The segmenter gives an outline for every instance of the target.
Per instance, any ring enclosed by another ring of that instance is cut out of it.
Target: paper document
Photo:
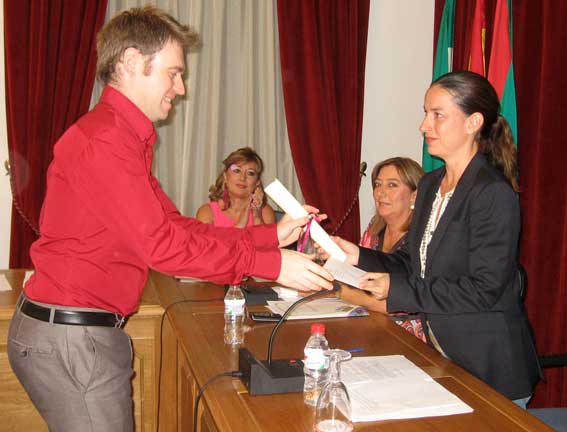
[[[286,188],[276,179],[265,188],[266,193],[274,202],[294,219],[300,218],[308,215],[308,213]],[[346,261],[346,255],[342,250],[330,237],[319,224],[316,220],[311,221],[310,233],[311,237],[331,256],[342,262]]]
[[[1,274],[0,277],[0,292],[3,291],[11,291],[12,289],[12,288],[8,280],[7,279],[5,274]]]
[[[329,271],[333,276],[337,280],[344,283],[357,288],[360,288],[359,283],[362,276],[368,272],[364,271],[345,262],[342,262],[331,257],[327,261],[323,267]]]
[[[5,291],[9,291],[13,290],[13,289],[5,274],[0,274],[0,292]],[[25,272],[24,277],[22,284],[22,288],[25,284],[33,274],[35,272],[32,270]]]
[[[474,410],[438,383],[421,369],[408,360],[404,356],[393,355],[374,357],[356,357],[341,364],[341,379],[347,388],[351,401],[352,409],[351,420],[356,422],[438,416],[469,413]]]
[[[22,284],[22,288],[26,283],[31,277],[34,273],[34,271],[32,270],[30,271],[26,271],[24,277],[23,283]]]
[[[277,293],[279,298],[283,300],[287,300],[286,299],[295,301],[301,298],[301,297],[298,291],[290,288],[287,288],[279,286],[275,286],[271,288]]]
[[[308,319],[331,318],[367,316],[369,312],[362,307],[350,304],[336,298],[322,298],[301,304],[295,308],[291,314],[286,318],[289,320]],[[275,314],[283,315],[295,301],[268,301],[268,308]]]
[[[182,283],[204,282],[209,282],[203,279],[195,278],[188,276],[175,275],[173,277]]]

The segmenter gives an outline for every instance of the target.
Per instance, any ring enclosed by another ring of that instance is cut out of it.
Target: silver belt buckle
[[[116,322],[114,327],[117,328],[121,329],[123,326],[125,322],[125,317],[123,316],[121,316],[116,313],[115,314]]]

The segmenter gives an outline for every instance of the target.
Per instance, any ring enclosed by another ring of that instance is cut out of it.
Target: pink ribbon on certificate
[[[305,248],[310,235],[310,227],[313,220],[313,219],[319,222],[320,218],[316,215],[315,214],[311,214],[311,218],[306,225],[304,231],[300,236],[299,241],[298,239],[297,251],[302,252]]]

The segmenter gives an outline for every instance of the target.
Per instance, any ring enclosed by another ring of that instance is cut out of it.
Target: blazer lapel
[[[480,168],[487,162],[484,156],[478,151],[465,170],[458,182],[452,197],[439,221],[427,250],[427,257],[426,266],[428,267],[437,250],[450,223],[453,219],[456,212],[466,199],[474,183]],[[437,188],[434,192],[434,197],[437,190]],[[431,205],[428,207],[431,209]]]
[[[418,189],[418,201],[415,206],[415,213],[413,219],[416,224],[414,237],[410,239],[412,260],[413,268],[420,269],[421,265],[420,260],[420,248],[425,229],[431,212],[433,202],[441,181],[445,173],[445,168],[443,167],[432,173],[434,176],[429,183],[429,185],[419,185]],[[423,192],[423,198],[419,196]]]

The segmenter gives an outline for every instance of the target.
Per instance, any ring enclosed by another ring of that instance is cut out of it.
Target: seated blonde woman
[[[271,223],[275,223],[275,215],[273,210],[267,202],[263,190],[261,179],[263,168],[263,161],[251,147],[245,147],[232,152],[223,162],[224,169],[209,190],[209,196],[210,202],[202,205],[197,211],[196,218],[205,223],[221,227],[237,227],[242,228],[247,226]]]
[[[418,183],[424,172],[418,163],[411,159],[402,157],[395,157],[380,162],[373,169],[371,177],[376,213],[370,222],[360,241],[361,246],[389,253],[397,250],[405,243],[407,234],[412,218]],[[340,295],[347,302],[361,305],[370,310],[384,312],[384,301],[378,300],[368,292],[343,286]],[[410,315],[397,315],[393,317],[396,322],[421,339],[425,341],[419,317]]]

